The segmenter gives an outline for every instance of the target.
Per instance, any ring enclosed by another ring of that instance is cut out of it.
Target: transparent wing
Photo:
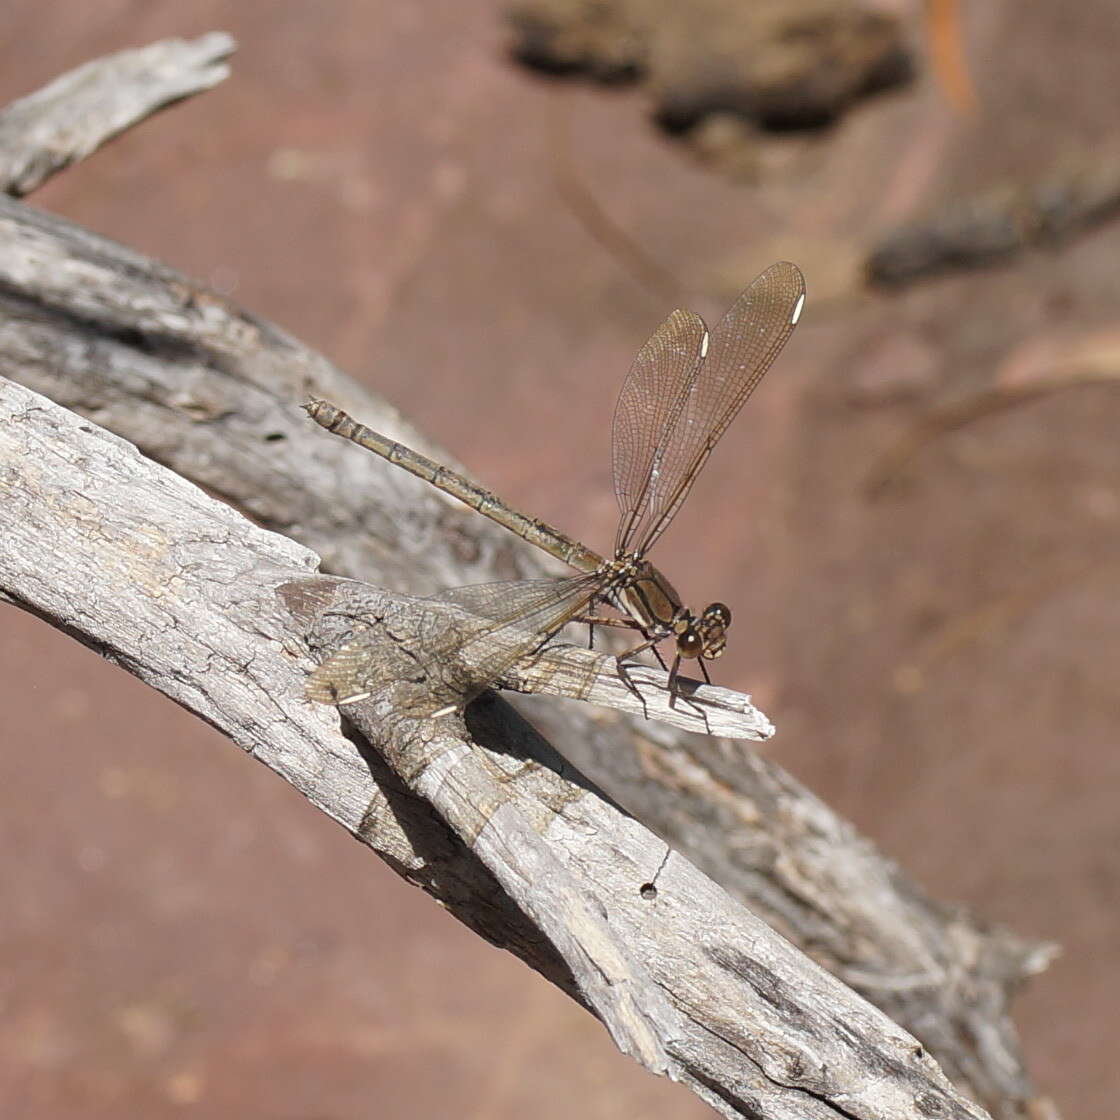
[[[305,695],[308,700],[330,705],[356,701],[368,695],[376,685],[385,683],[385,672],[382,664],[384,639],[366,630],[340,648],[316,667],[308,677],[305,686]]]
[[[701,354],[707,334],[705,322],[695,313],[678,309],[662,323],[638,353],[624,382],[615,410],[612,426],[612,464],[615,490],[620,509],[620,520],[615,551],[633,535],[656,496],[660,474],[659,457],[663,455],[669,431],[681,406],[682,391],[691,385],[702,364]]]
[[[801,271],[792,263],[779,262],[764,271],[744,290],[713,331],[695,369],[674,358],[664,345],[643,359],[658,335],[643,349],[624,385],[615,420],[615,482],[623,512],[616,549],[644,554],[667,528],[722,434],[766,372],[794,329],[804,302],[805,287]],[[676,312],[658,331],[663,330],[680,312]],[[633,447],[640,448],[639,458],[633,458]]]
[[[431,596],[429,601],[450,603],[464,609],[472,618],[461,620],[440,618],[438,628],[419,625],[417,647],[409,651],[420,665],[457,656],[471,683],[482,688],[494,683],[510,665],[544,643],[583,610],[602,583],[597,574],[586,574],[568,578],[499,582],[459,587]],[[395,671],[386,667],[384,636],[366,631],[331,655],[309,675],[305,695],[315,702],[336,704],[359,699],[387,683],[386,676]]]
[[[475,617],[479,624],[464,642],[451,640],[441,644],[440,653],[446,654],[455,649],[469,651],[470,664],[479,666],[480,681],[493,682],[515,661],[554,635],[583,610],[603,584],[597,572],[564,578],[499,582],[464,586],[442,592],[431,598],[459,606]]]

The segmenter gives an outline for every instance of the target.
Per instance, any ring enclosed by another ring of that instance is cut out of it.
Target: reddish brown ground
[[[901,493],[869,503],[861,486],[875,459],[922,413],[1095,331],[1115,348],[1120,319],[1120,223],[999,270],[941,279],[895,297],[845,297],[851,255],[917,206],[998,177],[1037,176],[1062,152],[1106,145],[1115,132],[1119,23],[1114,0],[1069,5],[975,4],[965,32],[983,112],[959,119],[931,82],[860,108],[829,136],[768,141],[755,187],[721,181],[647,126],[642,93],[543,83],[504,60],[500,2],[267,4],[19,1],[5,12],[0,91],[5,102],[93,55],[171,35],[227,28],[241,41],[232,81],[132,133],[38,194],[34,201],[163,259],[291,329],[400,405],[499,492],[594,543],[611,537],[606,417],[629,357],[667,309],[580,225],[559,196],[553,170],[558,118],[565,122],[573,162],[600,204],[711,313],[731,290],[779,255],[802,263],[811,301],[796,339],[729,438],[658,557],[691,598],[726,598],[738,619],[720,680],[752,690],[780,727],[774,754],[938,894],[1065,947],[1065,955],[1024,994],[1018,1017],[1034,1071],[1071,1118],[1115,1114],[1120,812],[1118,393],[1081,389],[977,424],[921,452]],[[3,790],[0,794],[0,1115],[15,1117],[234,1115],[249,1117],[702,1117],[703,1106],[614,1053],[599,1025],[511,958],[484,945],[386,870],[287,787],[190,717],[47,627],[9,609],[0,615]]]

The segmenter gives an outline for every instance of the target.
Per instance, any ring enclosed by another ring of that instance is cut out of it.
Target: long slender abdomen
[[[417,452],[370,429],[327,401],[312,398],[304,407],[313,420],[329,431],[345,438],[399,466],[455,498],[524,539],[580,571],[591,572],[597,570],[604,562],[602,557],[544,522],[518,512],[486,489]]]

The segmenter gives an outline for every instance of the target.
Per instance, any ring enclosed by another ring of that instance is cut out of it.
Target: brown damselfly
[[[483,651],[472,653],[473,684],[477,692],[494,683],[512,663],[542,645],[571,621],[632,627],[644,640],[616,658],[625,678],[625,661],[669,638],[676,640],[669,687],[674,690],[682,659],[697,659],[707,680],[706,662],[723,653],[731,611],[721,603],[713,603],[697,616],[684,606],[670,582],[645,558],[680,508],[719,439],[785,344],[800,316],[805,300],[804,280],[797,266],[781,261],[766,269],[744,290],[711,333],[697,314],[677,309],[661,324],[638,354],[622,387],[612,424],[612,468],[620,518],[612,558],[604,557],[545,523],[522,514],[466,478],[373,431],[326,401],[314,400],[305,406],[311,417],[325,427],[417,475],[579,571],[574,577],[494,583],[456,588],[436,596],[487,622],[463,638],[452,626],[421,651],[428,657],[450,656],[467,642]],[[362,634],[323,662],[310,676],[308,697],[326,703],[347,703],[366,697],[379,682],[373,643]],[[590,618],[584,614],[602,601],[627,618]]]

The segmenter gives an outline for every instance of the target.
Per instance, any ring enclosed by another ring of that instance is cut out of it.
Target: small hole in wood
[[[656,898],[658,893],[656,886],[652,883],[646,882],[639,889],[640,896],[646,900],[652,900]]]
[[[276,442],[285,440],[287,438],[285,434],[281,432],[273,432],[265,435],[264,438],[266,442]]]

